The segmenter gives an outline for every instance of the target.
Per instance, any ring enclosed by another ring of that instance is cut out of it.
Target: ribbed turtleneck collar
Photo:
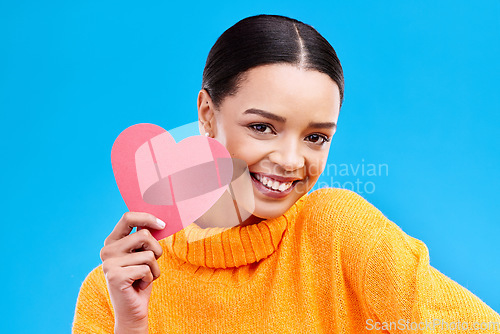
[[[246,226],[237,226],[230,228],[201,228],[194,223],[180,231],[160,241],[167,250],[176,257],[193,265],[214,268],[224,268],[237,267],[256,262],[268,257],[277,249],[289,222],[295,217],[306,196],[302,196],[283,216]]]

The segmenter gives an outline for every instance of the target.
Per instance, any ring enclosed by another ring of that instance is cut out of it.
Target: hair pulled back
[[[344,89],[344,80],[342,67],[335,51],[328,41],[311,26],[294,19],[277,15],[259,15],[242,19],[224,32],[217,40],[209,52],[203,73],[202,88],[208,92],[217,109],[224,98],[237,92],[239,80],[246,71],[256,66],[279,63],[289,63],[305,69],[316,70],[329,76],[338,85],[340,94],[340,104],[342,104]]]

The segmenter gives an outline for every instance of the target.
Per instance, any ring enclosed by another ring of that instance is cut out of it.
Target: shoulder
[[[374,224],[385,225],[387,218],[383,215],[381,211],[374,206],[361,196],[354,192],[346,189],[334,188],[322,188],[311,193],[305,199],[301,211],[307,218],[322,221],[336,221],[340,223],[347,221],[352,224],[357,225]]]
[[[105,277],[103,272],[102,265],[103,264],[99,264],[98,266],[91,270],[89,274],[86,277],[84,283],[86,282],[90,284],[98,285],[102,285],[102,284],[106,285]]]
[[[72,333],[81,333],[112,332],[114,323],[114,312],[108,291],[104,274],[102,268],[101,264],[92,270],[86,277],[82,284],[78,295],[73,322]]]
[[[91,295],[95,296],[99,295],[106,299],[109,299],[109,295],[106,281],[104,273],[102,267],[102,263],[90,271],[90,272],[86,277],[83,282],[80,289],[80,296],[85,295]]]
[[[308,233],[316,233],[318,238],[334,241],[347,247],[368,247],[371,242],[379,237],[382,232],[390,222],[378,209],[361,196],[354,192],[346,189],[334,188],[323,188],[313,192],[306,196],[300,209],[297,220]]]

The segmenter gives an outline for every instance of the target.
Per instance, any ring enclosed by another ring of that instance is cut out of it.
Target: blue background
[[[287,15],[311,24],[332,43],[344,67],[346,82],[345,100],[329,159],[329,164],[387,164],[389,173],[372,177],[325,175],[321,182],[373,182],[376,191],[361,194],[410,235],[427,243],[432,265],[480,297],[495,310],[500,312],[499,179],[497,172],[500,162],[498,129],[500,122],[499,66],[500,44],[500,1],[478,1],[344,1],[228,2],[215,4],[211,2],[109,1],[0,1],[0,91],[1,199],[3,316],[0,332],[33,333],[65,333],[71,328],[77,294],[84,277],[100,263],[99,252],[103,242],[126,209],[115,183],[109,158],[113,141],[123,129],[136,123],[149,122],[170,129],[196,120],[196,100],[206,56],[219,34],[245,16],[263,13]]]

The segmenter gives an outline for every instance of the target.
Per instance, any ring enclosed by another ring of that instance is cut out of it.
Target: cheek
[[[232,133],[232,136],[229,136],[224,144],[226,148],[233,158],[237,158],[242,160],[246,162],[249,167],[259,162],[266,156],[266,152],[263,148],[256,145],[249,140],[249,137],[240,131]]]
[[[327,163],[328,153],[318,153],[313,155],[308,158],[307,170],[308,176],[312,179],[317,179],[325,169]]]

